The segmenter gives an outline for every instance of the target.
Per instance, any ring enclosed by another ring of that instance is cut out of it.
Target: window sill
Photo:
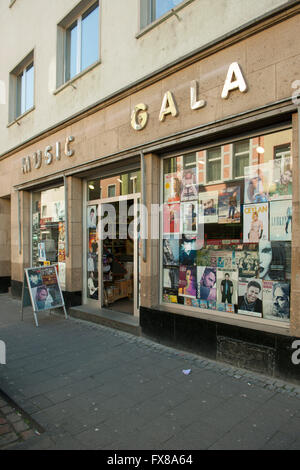
[[[171,10],[166,13],[157,19],[146,26],[139,32],[135,35],[136,39],[138,39],[148,32],[149,31],[153,29],[165,21],[169,18],[174,15],[176,16],[177,12],[184,8],[186,6],[194,1],[195,0],[184,0],[182,3],[176,6]]]
[[[16,124],[20,125],[19,121],[21,120],[33,111],[35,110],[35,106],[34,106],[16,118],[12,121],[8,123],[6,127],[8,128]]]
[[[100,64],[101,64],[101,60],[99,60],[94,63],[81,72],[76,75],[71,79],[64,83],[53,91],[53,95],[55,95],[59,93],[66,88],[70,86],[79,79],[83,76],[88,73],[95,68]]]
[[[160,310],[175,314],[179,314],[185,316],[216,322],[228,324],[241,327],[282,335],[290,336],[290,322],[279,322],[275,320],[270,320],[262,318],[259,318],[226,312],[220,312],[213,310],[201,309],[201,310],[186,306],[182,306],[177,304],[162,304],[157,307]]]

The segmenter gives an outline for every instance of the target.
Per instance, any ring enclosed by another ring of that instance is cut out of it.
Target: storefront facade
[[[300,338],[300,316],[298,308],[300,298],[299,231],[299,187],[297,82],[300,66],[300,45],[296,39],[300,24],[300,11],[296,6],[235,34],[187,58],[58,125],[3,156],[1,162],[1,215],[6,237],[11,240],[11,259],[2,245],[1,281],[3,288],[11,277],[11,295],[21,296],[24,268],[41,264],[57,264],[61,284],[68,307],[84,304],[128,313],[139,319],[142,333],[165,343],[270,375],[300,381],[300,366],[292,362],[293,342]],[[104,240],[99,235],[108,204],[115,209],[117,225],[112,235]],[[104,269],[114,261],[114,275]],[[148,209],[141,218],[139,203]],[[141,225],[148,228],[141,237]]]

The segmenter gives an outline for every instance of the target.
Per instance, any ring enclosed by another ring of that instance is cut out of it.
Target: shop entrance
[[[87,298],[88,302],[105,309],[137,316],[139,305],[139,273],[138,250],[138,228],[139,194],[102,199],[88,206],[88,231],[89,235],[88,246],[88,265]]]

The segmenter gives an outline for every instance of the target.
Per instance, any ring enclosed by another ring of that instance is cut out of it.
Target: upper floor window
[[[66,81],[73,78],[76,75],[87,68],[99,59],[99,4],[96,3],[74,21],[66,31]]]
[[[233,145],[233,178],[245,177],[244,176],[244,168],[249,166],[250,156],[250,143],[249,139],[244,141],[238,142],[234,144]]]
[[[12,121],[16,119],[20,116],[34,107],[34,68],[33,51],[10,73],[10,95],[9,120]]]
[[[208,183],[221,180],[222,154],[222,148],[220,147],[219,147],[207,150],[207,154],[206,177],[207,183]]]
[[[141,28],[145,27],[159,18],[166,13],[171,10],[184,0],[141,0]]]

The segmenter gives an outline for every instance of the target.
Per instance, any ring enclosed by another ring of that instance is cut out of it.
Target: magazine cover
[[[188,266],[184,266],[180,265],[179,270],[179,285],[178,294],[179,296],[196,298],[197,283],[196,280],[196,267]]]
[[[243,231],[243,239],[244,243],[258,243],[264,240],[268,240],[268,203],[262,203],[258,204],[244,205],[243,220],[244,218]]]
[[[199,300],[199,307],[203,309],[207,309],[208,307],[208,301],[203,300]]]
[[[203,192],[199,194],[199,223],[218,223],[218,191],[214,191],[210,192]]]
[[[218,202],[218,213],[219,217],[218,222],[223,224],[224,223],[240,223],[240,187],[236,186],[237,187],[228,187],[224,190],[219,193]]]
[[[263,281],[263,317],[269,319],[276,320],[285,321],[289,320],[290,316],[290,283],[271,281]]]
[[[218,251],[216,255],[217,261],[217,266],[218,268],[227,269],[231,269],[235,267],[235,263],[233,261],[233,257],[234,251],[230,251],[229,250],[225,251]]]
[[[226,303],[225,306],[226,304],[226,312],[231,313],[235,313],[235,308],[234,304],[230,304]]]
[[[263,308],[263,304],[262,300],[263,296],[262,284],[262,280],[258,279],[248,278],[240,278],[239,281],[238,304],[238,313],[240,314],[254,316],[258,317],[262,317]]]
[[[198,232],[198,205],[197,200],[193,202],[181,203],[181,233],[183,234],[196,235]]]
[[[245,204],[259,203],[268,202],[269,198],[270,178],[271,176],[270,171],[270,167],[269,163],[262,163],[264,164],[248,166],[244,168],[244,179],[245,185],[244,200]]]
[[[211,251],[208,249],[203,247],[197,251],[197,253],[196,262],[198,266],[210,266],[211,264]]]
[[[169,265],[174,266],[179,265],[179,239],[173,238],[169,238],[171,239],[164,239],[163,242],[163,261],[164,265]]]
[[[163,283],[163,287],[167,289],[171,289],[172,291],[177,293],[178,289],[179,279],[179,272],[178,268],[164,268],[163,270],[164,278]]]
[[[164,192],[164,202],[171,203],[176,202],[180,202],[181,188],[181,183],[180,178],[178,173],[170,173],[165,175]]]
[[[208,309],[216,310],[216,302],[214,301],[208,301]]]
[[[240,251],[236,252],[236,260],[238,268],[240,278],[250,278],[254,277],[254,278],[258,277],[259,271],[259,255],[258,248],[256,251],[250,250],[245,249],[244,251]]]
[[[278,242],[263,241],[259,243],[259,278],[266,280],[271,280],[280,281],[285,280],[286,272],[290,272],[289,266],[290,260],[287,260],[286,253],[286,243]]]
[[[174,233],[180,233],[180,203],[177,203],[173,204],[164,204],[163,209],[163,230],[165,234]]]
[[[281,241],[291,241],[292,229],[292,200],[270,201],[270,240],[272,241],[276,240]]]
[[[216,286],[217,276],[215,267],[209,267],[197,266],[197,298],[202,300],[209,301],[216,301]]]
[[[185,201],[198,200],[198,195],[197,172],[197,168],[189,168],[191,169],[186,169],[182,170],[181,193],[181,201]]]
[[[196,298],[184,297],[184,305],[191,306],[189,307],[199,308],[199,302]]]
[[[237,304],[238,296],[238,274],[237,270],[224,270],[217,269],[217,304],[223,304],[227,303],[232,304]]]
[[[272,183],[270,187],[270,200],[279,199],[288,199],[292,198],[292,157],[282,157],[274,160],[270,162],[270,172],[272,175]]]
[[[191,237],[183,235],[183,236],[179,242],[180,242],[179,247],[179,262],[181,265],[190,266],[195,264],[196,263],[197,255],[198,250],[201,248],[201,240],[200,240],[196,237]]]
[[[97,209],[97,206],[89,206],[88,209],[88,216],[87,224],[88,228],[96,228]]]

